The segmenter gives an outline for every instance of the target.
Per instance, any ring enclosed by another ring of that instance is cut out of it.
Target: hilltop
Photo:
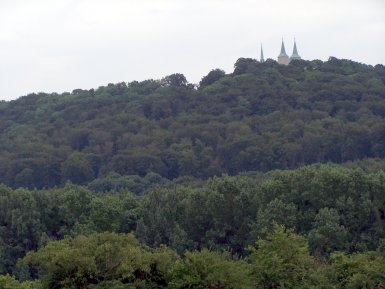
[[[287,66],[282,66],[271,60],[261,63],[252,59],[240,58],[234,65],[234,72],[230,74],[218,69],[213,70],[204,77],[199,85],[190,84],[182,74],[172,74],[160,80],[112,84],[89,90],[76,89],[72,93],[52,94],[41,93],[28,95],[13,101],[0,103],[0,182],[12,187],[45,188],[64,185],[68,180],[76,184],[105,184],[107,178],[136,175],[141,179],[147,175],[162,179],[172,179],[188,176],[204,179],[224,173],[232,175],[248,171],[267,171],[277,169],[290,169],[313,163],[342,163],[370,158],[385,158],[385,67],[381,65],[372,66],[331,57],[327,62],[296,60]]]

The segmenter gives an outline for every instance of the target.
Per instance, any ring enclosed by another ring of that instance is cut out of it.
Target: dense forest
[[[21,280],[39,279],[35,281],[18,281],[7,274],[0,278],[0,288],[72,288],[383,288],[385,281],[385,172],[368,173],[359,168],[348,168],[335,165],[312,165],[293,170],[273,171],[259,178],[244,175],[215,177],[196,186],[176,185],[173,189],[158,187],[139,197],[125,190],[105,193],[93,192],[85,187],[68,184],[62,188],[43,190],[12,189],[5,186],[0,188],[0,221],[1,253],[0,270],[17,276]],[[2,287],[1,282],[13,287]]]
[[[342,163],[363,158],[385,158],[385,67],[379,64],[374,67],[347,60],[331,58],[327,62],[317,61],[294,61],[290,66],[281,66],[271,59],[262,64],[254,60],[241,58],[236,62],[234,72],[227,75],[219,69],[213,70],[204,77],[198,86],[189,83],[182,74],[170,75],[161,80],[113,84],[93,90],[76,89],[72,93],[54,94],[32,94],[13,101],[0,103],[0,182],[13,188],[22,187],[41,189],[64,185],[68,180],[75,184],[85,185],[97,180],[108,178],[110,174],[123,176],[136,175],[142,177],[151,172],[167,179],[189,176],[204,179],[224,173],[232,175],[247,171],[268,171],[276,169],[290,169],[318,162]]]
[[[160,80],[112,84],[93,90],[76,89],[71,93],[33,94],[8,102],[0,102],[0,246],[0,289],[52,289],[67,288],[108,289],[143,288],[200,289],[297,288],[332,289],[385,288],[385,66],[371,66],[331,57],[328,61],[295,61],[284,67],[271,60],[262,63],[246,58],[238,59],[230,75],[219,69],[212,70],[196,85],[189,83],[183,74],[172,74]]]

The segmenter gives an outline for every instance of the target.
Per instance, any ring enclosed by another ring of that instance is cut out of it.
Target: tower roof
[[[281,50],[280,55],[279,53],[278,57],[288,57],[287,53],[286,55],[285,46],[282,38]]]
[[[261,45],[261,52],[260,61],[261,63],[265,61],[264,59],[263,50],[262,43]]]
[[[301,59],[301,58],[298,53],[295,39],[294,42],[293,52],[290,58],[290,60],[297,59]]]

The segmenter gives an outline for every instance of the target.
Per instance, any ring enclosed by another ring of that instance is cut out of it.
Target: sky
[[[212,69],[219,68],[229,73],[233,71],[234,64],[239,57],[247,57],[259,59],[261,42],[263,46],[265,58],[276,58],[280,51],[281,39],[285,40],[287,54],[291,54],[295,37],[299,53],[304,60],[320,59],[326,61],[329,56],[348,59],[372,65],[385,64],[385,0],[150,0],[0,0],[0,100],[11,100],[30,93],[46,92],[46,93],[71,91],[78,88],[89,89],[113,83],[150,79],[159,79],[173,73],[183,73],[190,82],[196,83]]]

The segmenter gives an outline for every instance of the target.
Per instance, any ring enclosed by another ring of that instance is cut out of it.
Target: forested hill
[[[183,74],[173,74],[161,80],[147,80],[142,82],[120,83],[89,90],[76,89],[72,93],[54,94],[32,94],[10,102],[0,102],[0,182],[12,187],[42,188],[62,185],[68,180],[76,184],[102,183],[113,173],[115,178],[128,175],[138,175],[142,177],[151,172],[169,179],[185,176],[204,178],[224,173],[235,174],[245,171],[262,171],[291,168],[318,162],[330,162],[339,163],[373,157],[385,158],[385,69],[383,65],[370,66],[347,60],[331,58],[326,62],[318,61],[295,61],[288,66],[281,66],[271,60],[261,63],[251,59],[241,58],[236,62],[234,72],[226,75],[222,70],[214,70],[204,77],[198,86],[188,83]]]

